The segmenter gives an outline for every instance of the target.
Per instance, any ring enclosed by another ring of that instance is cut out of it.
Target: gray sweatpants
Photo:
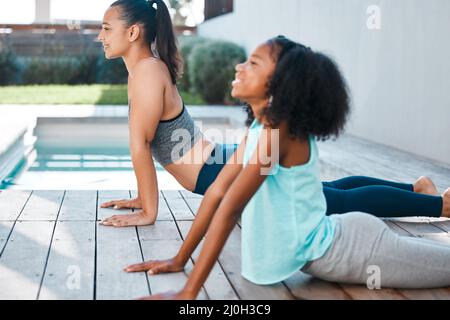
[[[336,221],[337,227],[333,243],[322,258],[310,262],[302,268],[302,271],[320,279],[335,282],[367,285],[372,288],[394,288],[415,289],[445,287],[450,286],[450,246],[426,239],[402,236],[395,233],[381,220],[371,215],[357,212],[330,216]]]

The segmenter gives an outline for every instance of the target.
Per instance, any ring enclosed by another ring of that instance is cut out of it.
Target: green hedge
[[[222,41],[209,41],[205,43],[197,46],[192,50],[188,60],[190,73],[189,76],[193,91],[199,94],[204,98],[206,102],[213,104],[230,103],[236,103],[230,96],[231,88],[231,83],[234,78],[236,65],[245,61],[246,55],[243,48],[233,43]]]
[[[88,55],[80,57],[36,58],[23,60],[23,69],[20,84],[91,84],[95,83],[110,84],[124,84],[127,80],[127,70],[122,60],[118,59],[110,61],[105,59],[103,55]]]
[[[125,64],[122,59],[107,60],[102,53],[98,58],[96,65],[96,82],[103,84],[126,84],[128,79],[128,72],[126,68]]]
[[[0,50],[0,85],[8,85],[16,83],[18,75],[19,70],[19,66],[15,55],[12,51],[5,49]]]
[[[123,84],[127,83],[128,74],[124,63],[122,59],[107,60],[102,52],[88,52],[83,56],[61,57],[52,57],[16,58],[13,52],[6,50],[0,51],[0,85],[59,84]],[[244,49],[230,42],[216,41],[199,37],[179,37],[180,49],[185,63],[184,74],[178,84],[180,91],[191,93],[199,96],[208,103],[219,104],[236,102],[230,97],[231,82],[234,77],[234,69],[236,64],[244,61],[246,57]]]
[[[193,49],[197,46],[204,44],[209,41],[212,41],[202,37],[182,36],[178,38],[180,46],[180,52],[183,58],[184,62],[183,75],[181,79],[179,80],[178,85],[179,89],[183,91],[191,92],[192,90],[190,79],[189,57]]]
[[[78,76],[78,72],[80,69],[80,64],[77,58],[33,58],[25,62],[26,67],[24,69],[22,76],[22,84],[74,84]]]

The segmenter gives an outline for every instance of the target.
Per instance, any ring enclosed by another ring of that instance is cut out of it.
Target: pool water
[[[128,148],[106,148],[86,149],[69,147],[65,148],[57,148],[45,147],[37,145],[30,157],[20,165],[6,181],[1,188],[29,190],[137,190],[137,185]],[[166,172],[162,166],[155,162],[160,189],[180,189],[181,187],[175,179]]]
[[[137,190],[137,185],[128,146],[127,131],[123,124],[112,129],[91,123],[63,127],[56,121],[39,126],[35,129],[37,140],[33,151],[11,174],[0,187],[2,189],[37,190]],[[161,190],[179,190],[183,188],[162,166],[155,161],[158,180],[158,185]],[[214,137],[208,136],[208,129],[214,128],[215,132],[230,129],[230,125],[213,123],[204,124],[203,129],[206,137],[218,143],[223,143]]]

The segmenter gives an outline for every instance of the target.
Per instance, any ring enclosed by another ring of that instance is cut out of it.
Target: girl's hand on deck
[[[178,262],[176,258],[164,260],[155,260],[137,264],[131,265],[125,268],[125,272],[141,272],[146,271],[150,275],[154,275],[164,273],[168,273],[179,272],[184,270],[184,264]]]
[[[134,198],[136,199],[113,200],[113,201],[106,202],[101,205],[101,208],[107,208],[114,207],[112,208],[116,210],[123,209],[140,209],[142,208],[142,204],[140,199],[138,198]]]

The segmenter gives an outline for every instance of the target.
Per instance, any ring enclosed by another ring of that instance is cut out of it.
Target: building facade
[[[450,44],[448,40],[450,33],[450,1],[446,0],[338,0],[233,0],[230,10],[223,9],[224,14],[211,17],[198,27],[198,34],[206,37],[226,39],[241,44],[250,52],[259,44],[271,37],[282,34],[332,56],[339,64],[347,80],[352,93],[353,109],[351,120],[347,129],[348,133],[450,165]],[[205,10],[209,2],[214,3],[219,0],[206,0]]]

